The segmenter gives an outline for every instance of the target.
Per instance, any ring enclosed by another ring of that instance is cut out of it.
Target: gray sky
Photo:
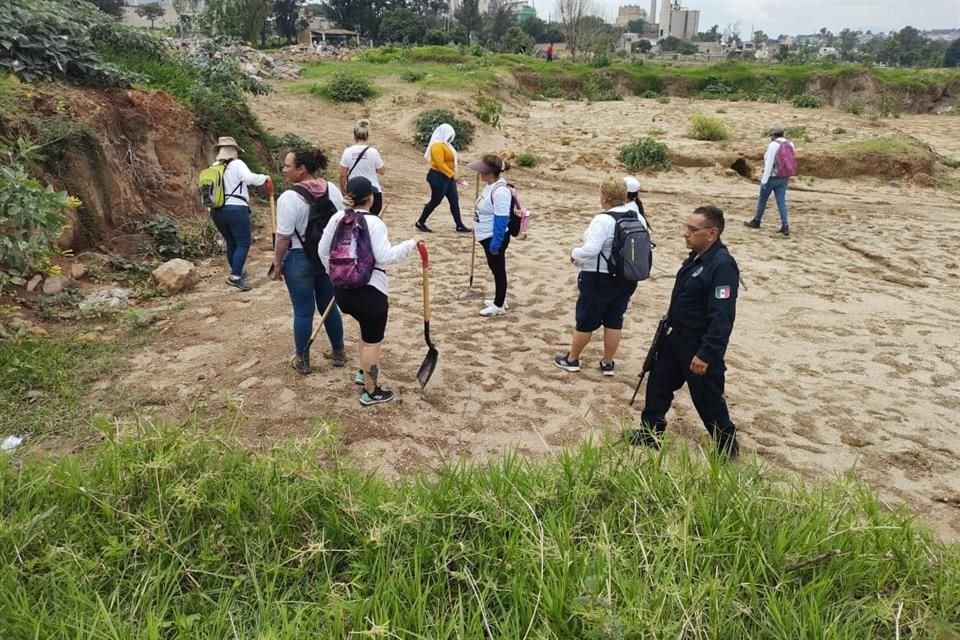
[[[780,34],[814,33],[824,26],[837,34],[843,27],[884,32],[900,29],[908,25],[921,29],[960,28],[960,0],[681,0],[683,7],[700,10],[700,31],[707,30],[712,24],[719,24],[722,30],[727,24],[740,21],[742,35],[746,34],[752,25],[774,37]],[[597,9],[610,19],[616,16],[618,6],[622,4],[637,4],[648,9],[650,0],[594,0]],[[546,19],[546,14],[554,9],[555,0],[533,0],[539,15]]]

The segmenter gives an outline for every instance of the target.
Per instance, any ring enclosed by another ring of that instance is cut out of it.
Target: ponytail
[[[327,166],[327,159],[324,153],[321,149],[307,150],[309,149],[298,149],[293,151],[295,166],[304,166],[309,174],[314,175],[319,171],[322,172],[326,170]]]

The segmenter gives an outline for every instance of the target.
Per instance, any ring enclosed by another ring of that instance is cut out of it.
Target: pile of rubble
[[[182,55],[191,56],[206,55],[212,47],[216,47],[213,56],[216,60],[226,56],[236,61],[245,74],[261,80],[285,80],[298,78],[303,70],[300,64],[327,59],[345,60],[353,55],[357,50],[327,45],[312,46],[301,44],[290,45],[278,51],[267,53],[248,46],[235,44],[225,45],[212,45],[210,40],[199,38],[180,38],[170,40],[171,46]]]

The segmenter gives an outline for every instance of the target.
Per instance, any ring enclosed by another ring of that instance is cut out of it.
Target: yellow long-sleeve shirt
[[[454,167],[455,157],[453,151],[448,144],[441,142],[435,142],[430,146],[431,168],[440,172],[450,178],[455,177],[455,165]]]

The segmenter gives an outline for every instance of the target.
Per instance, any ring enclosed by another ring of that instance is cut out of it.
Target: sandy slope
[[[137,370],[122,381],[151,396],[162,413],[181,414],[200,403],[215,411],[237,403],[246,417],[237,427],[243,437],[260,442],[312,432],[319,417],[336,418],[348,449],[364,464],[392,475],[459,455],[481,461],[510,448],[534,455],[555,451],[636,419],[627,402],[657,318],[665,311],[675,271],[685,254],[680,224],[697,203],[718,203],[731,223],[724,238],[740,264],[746,284],[729,353],[728,398],[747,453],[815,480],[854,468],[886,498],[923,513],[944,539],[960,537],[958,336],[960,225],[956,196],[932,190],[872,181],[817,181],[791,193],[793,238],[775,237],[775,208],[759,233],[741,227],[753,207],[757,185],[717,169],[682,169],[642,178],[657,242],[657,277],[641,285],[628,314],[616,377],[607,380],[591,367],[574,376],[553,368],[550,357],[566,349],[572,324],[576,273],[566,258],[597,209],[596,186],[605,173],[621,173],[612,159],[621,141],[659,127],[670,145],[696,151],[698,143],[681,138],[689,112],[724,108],[737,136],[731,147],[759,154],[761,129],[768,121],[801,119],[820,138],[840,122],[854,138],[870,136],[894,126],[936,145],[959,136],[943,136],[945,123],[957,130],[960,119],[909,115],[878,128],[836,110],[800,111],[787,106],[630,100],[620,103],[538,103],[510,108],[502,132],[482,131],[474,150],[530,149],[544,160],[536,170],[511,172],[535,218],[530,238],[509,247],[510,314],[490,320],[479,317],[480,302],[457,300],[467,283],[470,239],[457,235],[444,206],[432,217],[434,332],[441,363],[425,394],[419,392],[414,375],[423,355],[419,266],[415,258],[391,271],[391,317],[384,354],[384,376],[399,398],[394,404],[361,410],[350,369],[332,369],[317,355],[318,373],[302,379],[287,366],[292,349],[289,301],[284,287],[263,278],[269,259],[269,236],[261,236],[250,256],[255,289],[246,295],[225,287],[219,262],[204,267],[205,278],[183,311],[151,346],[132,356]],[[385,97],[366,107],[331,108],[311,98],[282,94],[256,99],[254,106],[269,130],[296,132],[338,152],[349,142],[353,117],[370,113],[378,145],[388,164],[386,220],[395,242],[408,237],[427,193],[421,151],[409,144],[411,120],[423,107],[449,105],[451,96]],[[685,391],[680,392],[669,429],[681,438],[700,439],[704,433]],[[476,274],[490,297],[493,285],[480,254]],[[355,355],[356,325],[346,322],[350,352]],[[584,354],[588,364],[600,359],[597,344]],[[470,212],[473,183],[463,197]]]

